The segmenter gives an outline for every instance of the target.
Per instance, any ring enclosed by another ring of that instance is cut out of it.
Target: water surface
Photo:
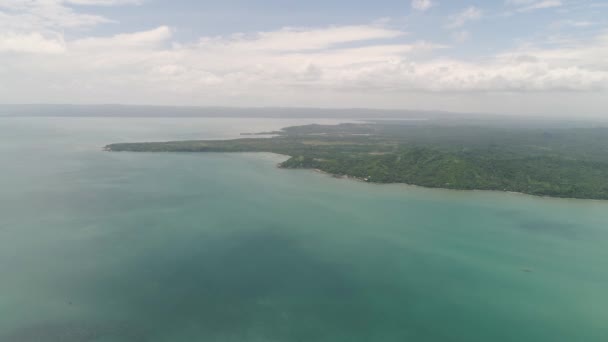
[[[112,142],[233,138],[244,132],[269,131],[309,120],[206,119],[0,118],[0,326],[0,341],[19,342],[135,341],[140,342],[198,341],[551,341],[607,341],[608,334],[608,202],[541,198],[505,193],[433,190],[399,185],[374,185],[338,179],[308,171],[282,170],[274,166],[284,158],[273,154],[143,154],[102,152],[100,147]]]

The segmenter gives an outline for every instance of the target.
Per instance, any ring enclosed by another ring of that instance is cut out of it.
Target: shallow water
[[[139,342],[198,341],[606,341],[608,336],[608,202],[535,198],[516,194],[435,190],[398,185],[375,185],[343,180],[308,171],[281,170],[274,166],[284,157],[270,154],[143,154],[102,152],[101,147],[109,142],[233,138],[244,132],[266,131],[308,122],[300,120],[216,119],[0,118],[0,306],[0,342],[27,342],[134,341]]]

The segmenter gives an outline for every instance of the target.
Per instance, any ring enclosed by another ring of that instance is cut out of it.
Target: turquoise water
[[[249,341],[607,341],[608,335],[608,202],[546,199],[514,194],[433,190],[397,185],[382,186],[337,179],[309,171],[282,170],[274,167],[283,157],[269,154],[141,154],[101,152],[101,147],[109,142],[237,137],[239,133],[270,130],[307,121],[244,119],[144,119],[0,118],[0,342],[86,342]]]

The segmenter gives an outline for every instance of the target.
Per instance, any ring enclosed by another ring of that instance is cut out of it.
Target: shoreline
[[[396,182],[394,183],[385,183],[371,182],[362,178],[345,175],[337,175],[318,169],[308,169],[304,168],[296,169],[292,169],[281,167],[280,163],[275,165],[280,169],[293,170],[306,170],[336,179],[342,180],[353,181],[378,186],[403,186],[427,190],[439,190],[456,192],[475,193],[484,193],[507,194],[522,196],[527,196],[532,198],[552,200],[588,201],[591,201],[603,203],[608,203],[608,199],[579,198],[569,197],[562,197],[541,195],[537,195],[514,191],[478,189],[458,189],[438,187],[429,187],[420,185]]]
[[[396,185],[428,190],[440,190],[456,192],[484,193],[507,194],[522,196],[527,196],[532,198],[552,200],[588,201],[603,203],[608,203],[608,199],[579,198],[571,197],[561,197],[555,196],[537,195],[514,191],[478,189],[458,189],[438,187],[429,187],[420,185],[405,183],[380,183],[368,181],[362,178],[345,175],[338,175],[327,172],[320,169],[302,168],[286,168],[281,166],[282,162],[288,160],[292,156],[271,152],[203,152],[206,153],[233,154],[271,154],[276,156],[286,158],[282,161],[275,164],[275,168],[287,170],[301,170],[316,173],[335,179],[353,181],[378,186],[394,186]],[[169,153],[192,154],[199,154],[202,152],[129,152],[132,153]],[[115,153],[124,151],[114,151],[106,145],[101,151]]]
[[[505,190],[477,189],[459,189],[439,187],[430,187],[421,185],[397,182],[391,183],[383,183],[370,181],[366,178],[354,177],[355,176],[333,174],[320,169],[304,168],[287,168],[280,165],[293,156],[272,152],[260,152],[252,151],[250,152],[203,152],[206,153],[234,154],[252,154],[267,153],[285,158],[284,160],[276,164],[275,167],[288,170],[305,170],[310,171],[328,176],[332,178],[347,180],[376,185],[383,185],[390,186],[399,185],[423,189],[434,190],[443,190],[459,192],[495,193],[499,194],[509,194],[521,196],[528,196],[533,198],[559,200],[591,201],[603,203],[608,203],[608,199],[585,198],[539,195],[521,192]],[[159,152],[153,151],[149,152],[130,152],[133,153],[175,153],[198,154],[202,152],[191,152],[187,151],[183,152],[157,151]],[[126,152],[112,150],[111,145],[102,146],[102,151],[107,152]]]

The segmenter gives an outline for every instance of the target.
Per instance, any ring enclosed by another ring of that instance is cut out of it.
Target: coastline
[[[508,194],[522,196],[528,196],[534,198],[556,200],[590,201],[601,203],[608,203],[608,199],[579,198],[573,197],[566,197],[539,195],[531,194],[522,192],[503,190],[473,189],[459,189],[439,187],[430,187],[407,183],[402,183],[398,182],[394,183],[382,183],[370,181],[363,178],[346,175],[338,175],[327,172],[320,169],[302,168],[287,168],[281,166],[284,161],[288,160],[292,156],[271,152],[204,152],[207,153],[248,154],[255,154],[266,153],[285,158],[283,161],[275,164],[276,168],[288,170],[305,170],[320,174],[336,179],[346,180],[369,184],[377,186],[403,186],[431,190],[442,190],[456,192],[487,193]],[[110,144],[101,148],[103,152],[122,152],[124,151],[115,151],[110,148]],[[202,153],[200,152],[149,152],[153,153]],[[143,153],[141,152],[131,152],[134,153]]]
[[[439,187],[429,187],[420,185],[405,183],[385,183],[371,182],[362,178],[345,175],[337,175],[318,169],[310,169],[302,168],[298,170],[306,170],[336,179],[352,181],[378,186],[401,186],[429,190],[438,190],[455,192],[476,193],[484,193],[507,194],[521,196],[525,196],[538,199],[557,200],[584,201],[590,201],[608,204],[608,200],[588,198],[562,197],[554,196],[536,195],[522,192],[501,190],[473,189],[458,189]],[[290,170],[297,170],[281,167],[281,163],[276,165],[278,168]]]

